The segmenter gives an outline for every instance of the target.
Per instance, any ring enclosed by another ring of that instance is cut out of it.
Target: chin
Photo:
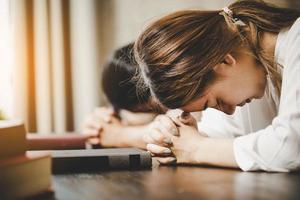
[[[254,98],[259,99],[260,99],[264,96],[266,87],[266,84],[261,84],[259,88],[258,89],[259,92],[255,95],[254,94]]]
[[[258,93],[251,98],[253,99],[260,99],[264,96],[264,92],[260,92],[262,93]]]
[[[224,111],[223,112],[228,115],[233,115],[235,113],[236,107],[232,108],[234,109],[231,109]]]
[[[232,115],[236,112],[235,111],[231,111],[226,113],[228,115]]]
[[[264,89],[260,91],[261,92],[257,95],[257,99],[260,99],[264,96],[265,92],[265,87]]]
[[[264,96],[267,85],[267,80],[265,75],[264,81],[261,85],[260,89],[261,93],[260,92],[259,98],[262,98]]]

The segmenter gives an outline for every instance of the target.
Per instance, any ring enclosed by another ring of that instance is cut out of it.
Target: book
[[[26,147],[26,138],[25,140],[26,130],[24,125],[22,122],[14,121],[13,121],[5,123],[3,122],[0,123],[0,159],[9,158],[7,157],[24,154],[27,148]]]
[[[29,150],[57,150],[78,149],[85,149],[88,137],[88,136],[76,134],[54,134],[50,135],[36,134],[29,133],[26,135],[28,151]]]
[[[45,193],[49,193],[49,188],[51,188],[51,159],[50,154],[44,152],[26,152],[24,155],[16,156],[2,160],[0,162],[0,199],[15,199],[31,197]]]
[[[94,172],[103,170],[116,169],[144,169],[151,168],[152,164],[152,160],[151,156],[149,152],[134,148],[111,148],[109,149],[97,149],[75,150],[60,150],[50,151],[52,158],[52,171],[54,174],[69,173]]]

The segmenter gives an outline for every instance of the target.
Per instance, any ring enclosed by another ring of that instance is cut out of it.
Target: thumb
[[[190,126],[197,127],[197,122],[195,118],[189,113],[191,112],[184,112],[186,111],[182,112],[181,116],[180,117],[180,121],[186,125]]]

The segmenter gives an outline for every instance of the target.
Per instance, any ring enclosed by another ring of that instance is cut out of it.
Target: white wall
[[[193,9],[197,8],[202,9],[220,9],[235,1],[233,0],[108,0],[110,1],[103,0],[98,6],[98,11],[102,13],[102,23],[101,30],[102,34],[101,45],[103,49],[102,52],[105,59],[113,50],[134,40],[145,25],[151,21],[161,16],[180,9]],[[266,0],[281,6],[286,6],[289,4],[289,0]],[[296,1],[290,0],[296,2]]]
[[[111,32],[109,36],[114,38],[111,42],[112,47],[118,47],[127,43],[135,39],[143,27],[150,21],[161,16],[180,9],[189,9],[193,8],[208,9],[214,9],[221,8],[229,4],[232,0],[171,0],[111,0],[111,5],[110,9],[114,9],[109,12],[110,16],[105,16],[106,20],[111,20],[111,23],[113,23],[113,32]]]

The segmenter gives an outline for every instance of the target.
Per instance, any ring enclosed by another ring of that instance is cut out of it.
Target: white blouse
[[[291,28],[280,32],[277,39],[275,51],[275,61],[281,65],[282,83],[281,94],[279,99],[271,82],[268,77],[268,85],[266,94],[262,99],[256,100],[242,107],[237,108],[236,112],[231,116],[214,109],[208,109],[203,112],[202,120],[198,124],[199,129],[204,132],[210,137],[223,138],[230,137],[234,138],[234,152],[236,161],[240,168],[245,171],[251,171],[258,170],[284,172],[300,169],[300,18],[298,18]]]

